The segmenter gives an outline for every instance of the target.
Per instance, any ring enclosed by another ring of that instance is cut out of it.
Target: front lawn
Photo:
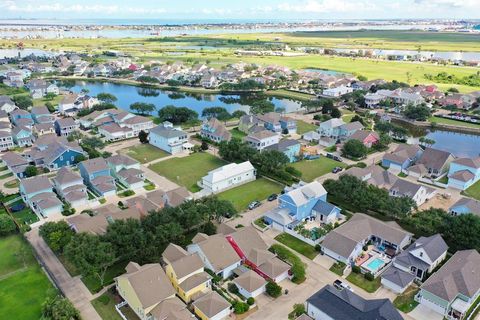
[[[381,283],[381,277],[378,277],[372,281],[365,279],[364,275],[360,273],[355,273],[353,272],[348,275],[346,279],[355,285],[370,293],[374,292],[380,287]]]
[[[47,297],[54,296],[57,292],[33,256],[32,249],[20,235],[13,235],[4,238],[0,238],[0,277],[2,277],[0,281],[0,319],[20,320],[27,319],[39,319],[41,315],[41,306]]]
[[[283,233],[275,237],[275,241],[276,240],[288,247],[301,254],[312,260],[318,255],[318,253],[313,246],[310,245],[299,239],[298,239],[291,235],[286,233]]]
[[[466,190],[465,189],[464,194],[475,199],[480,200],[480,181],[478,181]]]
[[[415,286],[410,286],[410,287],[406,289],[404,293],[397,296],[393,302],[396,308],[405,313],[408,313],[412,311],[419,303],[414,300],[414,296],[416,295],[419,290],[419,288]]]
[[[301,135],[311,131],[316,131],[318,127],[316,125],[309,123],[306,122],[302,120],[297,120],[297,133]]]
[[[158,159],[166,157],[170,155],[166,152],[149,144],[139,144],[134,146],[126,148],[121,150],[121,152],[127,155],[141,163],[147,163],[152,161]]]
[[[116,310],[115,305],[121,301],[116,301],[116,298],[111,292],[107,291],[106,293],[94,300],[92,300],[92,304],[95,309],[103,320],[122,320],[122,319]],[[130,307],[128,305],[121,308],[120,310],[125,317],[129,320],[137,320],[139,319]]]
[[[256,200],[259,201],[266,199],[270,195],[274,193],[279,193],[283,190],[283,186],[276,182],[263,178],[259,178],[259,179],[228,190],[218,194],[219,199],[228,200],[232,202],[238,212],[242,212],[248,208],[249,203]]]
[[[336,274],[340,276],[343,276],[346,265],[342,262],[336,262],[331,266],[329,270]]]
[[[317,178],[326,174],[332,171],[336,167],[346,167],[346,165],[340,162],[335,161],[331,159],[321,156],[320,158],[312,160],[303,160],[292,164],[293,167],[301,172],[302,172],[301,180],[308,182],[311,182]]]
[[[231,129],[230,132],[232,134],[232,138],[237,138],[241,140],[244,140],[242,139],[248,135],[238,129],[238,127],[235,128]]]
[[[149,166],[149,168],[158,174],[165,177],[173,182],[177,183],[185,187],[192,192],[200,191],[200,187],[198,187],[197,182],[212,170],[227,164],[225,161],[210,154],[201,152],[203,153],[195,153],[186,157],[178,158],[174,158],[159,162]]]
[[[450,125],[467,127],[472,128],[480,128],[480,124],[466,122],[453,119],[451,119],[440,117],[433,116],[428,119],[429,122],[434,123]]]

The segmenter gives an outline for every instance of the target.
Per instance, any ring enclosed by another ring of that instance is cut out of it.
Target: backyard
[[[20,235],[14,235],[0,238],[0,306],[0,319],[20,320],[27,319],[39,319],[41,315],[41,306],[45,299],[56,294],[56,290],[50,282],[48,278],[38,264],[33,255],[30,247]]]
[[[174,158],[159,162],[149,166],[149,168],[158,174],[165,177],[173,182],[177,183],[185,187],[192,192],[196,192],[200,191],[200,187],[198,187],[197,182],[210,171],[226,164],[226,162],[208,153],[195,153],[189,156],[181,158]]]
[[[313,246],[310,245],[301,240],[294,237],[293,236],[286,233],[283,233],[275,237],[275,241],[276,240],[295,251],[303,255],[312,260],[318,255],[318,253]]]
[[[413,310],[419,303],[414,300],[414,297],[420,289],[416,286],[411,286],[405,290],[405,292],[397,296],[393,302],[396,308],[405,313],[407,313]]]
[[[369,280],[367,280],[363,274],[351,272],[350,275],[348,275],[346,279],[353,284],[357,286],[370,293],[374,292],[380,287],[381,283],[381,277],[376,277],[373,281]]]
[[[122,154],[123,153],[138,161],[143,164],[143,163],[147,163],[157,159],[163,158],[170,155],[164,151],[149,144],[140,144],[120,150]]]
[[[249,204],[253,201],[261,201],[265,199],[270,195],[275,193],[276,194],[280,193],[283,188],[283,186],[276,182],[263,178],[259,178],[259,179],[234,188],[230,189],[217,195],[220,199],[227,200],[231,201],[239,213],[246,210]]]
[[[464,194],[475,199],[480,200],[480,181],[478,181],[466,190],[465,189]]]
[[[321,176],[322,176],[330,172],[336,167],[345,167],[345,164],[333,160],[322,156],[320,158],[313,160],[302,160],[291,165],[302,173],[301,179],[304,181],[310,182]]]
[[[231,135],[232,133],[232,138],[237,138],[241,140],[243,140],[244,137],[247,136],[246,134],[238,129],[238,127],[236,127],[230,130]]]
[[[107,291],[107,292],[91,302],[93,306],[103,320],[122,320],[122,319],[116,310],[115,305],[121,301],[116,301],[116,297],[111,292]],[[121,308],[121,312],[125,315],[128,320],[138,320],[138,318],[133,311],[127,306]]]
[[[308,123],[302,120],[297,120],[297,133],[300,135],[302,135],[308,132],[312,131],[316,131],[318,127],[316,125],[309,123]]]

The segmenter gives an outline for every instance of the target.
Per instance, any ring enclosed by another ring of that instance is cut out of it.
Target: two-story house
[[[390,153],[385,153],[382,159],[382,166],[393,170],[399,172],[409,167],[415,163],[420,157],[423,151],[418,145],[399,144],[395,150]]]
[[[4,153],[2,157],[2,161],[7,167],[15,176],[19,178],[23,178],[25,175],[25,170],[28,165],[29,165],[29,161],[23,157],[19,154],[15,152],[7,151],[9,152]]]
[[[273,132],[278,133],[282,133],[295,134],[297,130],[297,125],[296,120],[290,117],[284,116],[278,113],[274,112],[270,112],[262,115],[257,115],[257,117],[263,124],[266,129]]]
[[[12,130],[11,135],[12,133],[13,142],[20,147],[32,146],[35,140],[35,136],[33,134],[33,130],[29,127],[24,126],[22,125],[18,125],[20,126],[15,126]]]
[[[149,137],[149,143],[154,146],[171,154],[176,154],[184,151],[184,146],[188,141],[188,135],[184,131],[174,128],[170,123],[164,123],[150,130]]]
[[[1,95],[0,98],[0,110],[5,112],[7,113],[11,113],[16,107],[15,103],[13,102],[9,96]]]
[[[79,129],[79,124],[76,123],[74,119],[70,117],[66,117],[66,118],[57,119],[54,124],[55,124],[55,130],[58,136],[67,136],[76,131]]]
[[[0,151],[6,151],[14,147],[14,143],[12,133],[9,131],[2,131],[4,130],[0,131]]]
[[[107,158],[106,161],[110,169],[111,175],[117,179],[119,183],[131,189],[139,189],[143,187],[145,178],[144,174],[142,170],[140,170],[140,164],[136,161],[130,158],[123,155],[117,155]]]
[[[36,165],[53,170],[55,170],[67,166],[75,165],[81,157],[86,154],[77,142],[68,142],[65,138],[54,135],[42,135],[37,140],[33,146],[29,151],[25,152],[24,156]]]
[[[441,176],[449,171],[449,167],[451,162],[455,159],[453,155],[449,152],[441,150],[430,148],[427,147],[415,165],[420,165],[420,164],[424,165],[427,171],[427,175],[432,178],[436,178]]]
[[[272,131],[267,130],[264,130],[260,131],[251,133],[246,137],[244,139],[251,147],[256,149],[260,151],[272,145],[278,144],[281,136],[279,134]]]
[[[53,123],[55,120],[55,118],[45,106],[41,106],[37,107],[33,107],[31,110],[31,115],[34,122],[34,123],[38,124],[49,123]]]
[[[52,214],[56,214],[62,212],[62,203],[53,192],[53,188],[49,179],[45,176],[34,176],[36,177],[27,178],[20,181],[19,190],[23,200],[29,205],[31,209],[45,217],[47,217]]]
[[[10,114],[10,118],[12,123],[16,126],[22,126],[31,127],[34,123],[32,116],[30,113],[22,109],[14,109]]]
[[[474,158],[459,158],[452,161],[449,168],[448,175],[448,186],[454,188],[461,190],[465,190],[480,180],[480,157],[476,157]]]
[[[331,119],[320,123],[318,130],[318,133],[322,136],[327,137],[331,137],[337,139],[339,138],[340,134],[340,129],[345,123],[342,119],[338,118],[333,118]]]
[[[300,155],[301,145],[297,140],[289,139],[286,139],[279,141],[279,143],[267,147],[266,150],[275,150],[280,152],[284,154],[288,157],[290,163],[296,162],[298,159]]]
[[[57,171],[56,175],[53,179],[53,184],[56,191],[59,196],[63,198],[66,202],[70,203],[73,208],[84,205],[88,203],[87,187],[84,185],[82,177],[68,168],[64,167]]]
[[[79,162],[78,167],[81,175],[86,185],[90,187],[94,192],[102,196],[108,196],[115,195],[116,191],[115,179],[111,176],[109,167],[105,159],[101,158],[95,158]]]
[[[215,142],[228,141],[231,139],[232,135],[225,126],[222,122],[215,118],[210,118],[209,120],[205,120],[202,124],[200,133],[202,137],[206,138]]]

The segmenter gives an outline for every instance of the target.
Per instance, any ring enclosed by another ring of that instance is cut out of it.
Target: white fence
[[[284,227],[284,232],[293,236],[300,240],[305,242],[313,246],[315,246],[321,242],[326,237],[324,236],[323,236],[315,241],[311,239],[309,239],[299,234],[293,230],[289,229]]]

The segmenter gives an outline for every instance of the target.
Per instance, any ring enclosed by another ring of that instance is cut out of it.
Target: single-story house
[[[480,201],[469,198],[462,197],[461,199],[460,199],[454,204],[449,208],[448,212],[453,215],[456,216],[458,215],[472,213],[472,214],[480,216]]]
[[[252,270],[249,269],[233,280],[233,282],[237,287],[239,289],[239,293],[243,295],[244,297],[249,298],[251,297],[254,298],[265,292],[266,288],[267,281],[262,277]]]
[[[212,193],[216,193],[256,180],[256,170],[249,161],[247,161],[239,164],[231,163],[211,171],[205,176],[204,176],[199,184],[203,189]]]
[[[227,301],[215,291],[211,291],[193,302],[194,313],[202,320],[221,320],[226,318],[230,315],[231,311],[231,304]]]
[[[476,157],[474,158],[459,158],[452,161],[449,168],[448,175],[448,186],[454,188],[461,190],[465,190],[480,180],[480,157]]]

